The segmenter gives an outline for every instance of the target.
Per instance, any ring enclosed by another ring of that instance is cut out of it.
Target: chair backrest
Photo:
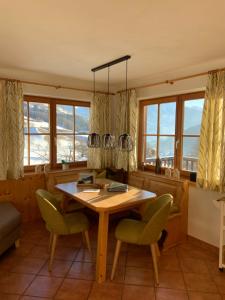
[[[144,214],[143,219],[146,223],[146,225],[139,239],[139,244],[150,244],[158,241],[158,240],[163,229],[165,228],[166,224],[169,214],[171,205],[173,200],[173,196],[170,194],[164,194],[156,199],[156,201],[152,202],[147,208],[147,209]]]
[[[67,227],[64,221],[64,218],[62,214],[61,215],[60,205],[59,203],[52,194],[47,191],[42,189],[38,189],[36,192],[36,196],[41,215],[43,219],[47,225],[48,228],[55,233],[58,233],[67,232]]]

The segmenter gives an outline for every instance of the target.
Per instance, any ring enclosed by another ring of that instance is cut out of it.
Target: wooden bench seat
[[[168,224],[167,223],[168,239],[166,240],[165,247],[168,248],[174,246],[186,239],[187,233],[188,207],[188,180],[178,180],[173,178],[169,178],[161,175],[157,175],[153,173],[139,171],[130,173],[128,181],[130,185],[145,189],[155,193],[159,196],[163,194],[168,193],[172,194],[174,198],[174,202],[170,214]]]

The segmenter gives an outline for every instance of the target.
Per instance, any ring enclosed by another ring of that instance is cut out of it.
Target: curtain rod
[[[88,92],[93,93],[93,90],[86,89],[82,89],[73,87],[69,87],[65,86],[57,85],[50,84],[37,82],[22,80],[20,80],[8,78],[1,78],[0,76],[0,80],[16,81],[27,84],[43,86],[50,87],[52,87],[56,89],[65,89],[78,91],[83,92]],[[100,91],[96,91],[96,93],[105,94],[109,94],[106,92]],[[113,93],[108,93],[111,95],[116,95]]]
[[[133,87],[129,88],[129,90],[134,89],[139,89],[151,87],[160,85],[165,84],[171,84],[171,85],[178,81],[179,81],[192,78],[198,77],[210,74],[210,73],[214,73],[220,71],[225,71],[225,68],[220,68],[222,69],[217,69],[205,72],[195,74],[182,77],[179,77],[174,79],[162,81],[157,82],[148,84],[141,86]],[[119,91],[116,92],[119,93],[126,91],[127,90],[121,90]]]

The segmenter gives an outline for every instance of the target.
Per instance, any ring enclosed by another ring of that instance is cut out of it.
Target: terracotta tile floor
[[[160,285],[156,288],[154,282],[154,275],[149,248],[129,245],[123,245],[114,282],[109,280],[112,265],[115,243],[112,224],[109,234],[109,244],[107,266],[107,282],[100,285],[95,282],[95,262],[91,260],[87,250],[83,244],[81,235],[77,235],[59,238],[52,273],[48,272],[47,266],[48,254],[48,234],[42,222],[24,225],[22,230],[21,245],[19,249],[12,248],[0,257],[0,300],[12,300],[16,299],[33,300],[49,299],[66,300],[81,300],[85,299],[96,300],[170,300],[214,300],[225,299],[225,273],[218,272],[218,254],[212,247],[208,247],[202,243],[190,238],[181,245],[163,252],[159,260]],[[93,224],[90,235],[95,261],[97,232],[97,228]]]

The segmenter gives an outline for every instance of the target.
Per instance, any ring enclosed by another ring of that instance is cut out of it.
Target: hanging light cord
[[[126,98],[128,96],[127,91],[128,93],[127,88],[127,84],[128,70],[128,63],[126,59]]]
[[[94,100],[95,98],[95,72],[93,72],[93,86],[94,96]]]
[[[110,68],[108,66],[108,97],[109,95],[109,78]]]
[[[127,109],[128,107],[127,112],[127,134],[129,129],[129,125],[130,119],[129,121],[130,116],[129,109],[129,105],[128,100],[129,102],[128,95],[128,83],[127,85],[128,77],[128,62],[126,59],[126,95]]]

